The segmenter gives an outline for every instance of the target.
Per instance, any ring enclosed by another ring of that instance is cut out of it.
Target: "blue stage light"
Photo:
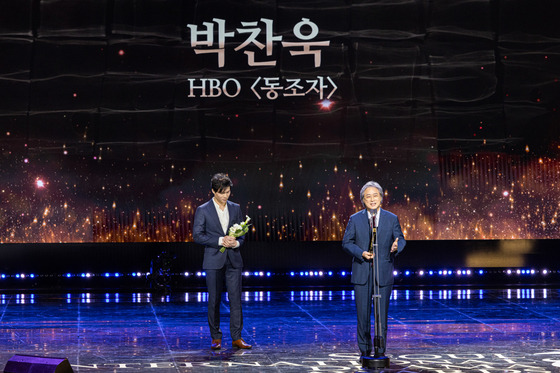
[[[66,276],[67,278],[71,278],[69,277],[73,276],[69,273],[67,273]]]
[[[290,276],[292,276],[292,277],[296,274],[293,272],[294,271],[290,272]]]
[[[105,273],[105,277],[108,277],[106,278],[110,277],[110,274],[109,273]]]
[[[121,275],[119,273],[115,273],[114,275],[115,277],[119,277]]]
[[[346,276],[346,272],[344,271],[342,271],[341,274],[341,276],[344,276],[342,277]]]
[[[259,272],[254,272],[254,276],[259,276]]]
[[[408,271],[405,271],[405,276],[409,276],[410,275],[410,271],[406,270]]]
[[[267,272],[266,275],[268,277],[272,276],[271,275],[271,272]]]
[[[431,270],[428,272],[430,276],[432,276],[434,272]]]
[[[307,270],[305,273],[306,276],[309,276],[309,272]]]
[[[329,276],[332,276],[333,274],[332,270],[331,272],[330,270],[328,273]]]
[[[484,273],[484,272],[482,269],[478,271],[479,275],[483,275]]]
[[[393,271],[393,276],[397,276],[398,274],[398,272],[397,271]]]
[[[3,273],[0,277],[3,279],[7,278],[6,277],[5,273],[4,275]]]
[[[34,274],[30,274],[29,276],[30,278],[34,278],[36,276]]]

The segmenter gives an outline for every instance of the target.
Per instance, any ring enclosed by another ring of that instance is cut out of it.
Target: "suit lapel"
[[[227,206],[228,210],[229,220],[228,227],[230,227],[234,224],[240,222],[234,222],[234,217],[235,219],[233,208],[233,204],[229,201],[227,201]]]
[[[208,207],[209,205],[209,212],[210,216],[213,220],[215,225],[218,229],[219,231],[223,231],[214,203],[213,199],[212,198],[209,202]]]
[[[368,213],[366,209],[365,208],[362,212],[361,225],[363,226],[360,228],[366,231],[370,231],[370,227]]]
[[[381,209],[380,210],[379,223],[377,231],[378,233],[378,241],[380,241],[381,236],[385,235],[386,233],[387,221],[385,215],[385,210]]]

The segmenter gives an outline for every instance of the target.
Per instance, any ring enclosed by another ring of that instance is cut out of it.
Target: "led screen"
[[[16,0],[2,2],[0,14],[0,181],[0,243],[83,242],[189,242],[195,208],[210,198],[210,177],[217,172],[228,172],[234,183],[232,198],[253,220],[252,241],[340,241],[349,216],[361,208],[359,190],[366,181],[375,180],[384,187],[384,207],[398,215],[408,240],[431,240],[560,238],[557,220],[560,207],[559,120],[560,29],[551,8],[553,1],[352,1],[292,1],[66,0],[46,1]]]

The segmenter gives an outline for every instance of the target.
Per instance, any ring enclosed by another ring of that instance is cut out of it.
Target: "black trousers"
[[[220,269],[206,269],[206,280],[208,291],[208,321],[212,339],[222,339],[222,332],[220,328],[220,310],[224,281],[225,280],[228,295],[230,310],[230,332],[232,340],[236,340],[241,338],[241,332],[243,328],[243,320],[241,302],[241,294],[242,286],[241,282],[242,276],[242,268],[233,268],[228,257],[224,267]]]
[[[371,270],[367,283],[363,285],[354,284],[356,310],[357,308],[357,339],[359,348],[362,354],[373,352],[374,348],[372,338],[372,331],[371,318],[373,304],[372,297],[374,290],[375,279]],[[379,353],[385,353],[387,333],[388,314],[389,302],[393,285],[379,287],[381,298],[379,299],[380,311],[380,317],[381,329],[378,334],[382,338]]]

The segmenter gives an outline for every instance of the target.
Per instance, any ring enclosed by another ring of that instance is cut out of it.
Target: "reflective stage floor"
[[[253,346],[253,350],[235,350],[230,347],[227,298],[222,301],[223,350],[212,353],[206,317],[207,305],[205,292],[174,293],[166,297],[145,293],[70,293],[66,294],[26,293],[0,293],[0,370],[14,354],[48,357],[67,357],[75,372],[349,372],[362,371],[355,339],[356,319],[352,290],[309,290],[299,291],[252,291],[243,293],[244,339]],[[393,292],[389,313],[388,354],[392,366],[385,372],[560,372],[560,291],[554,288],[468,289],[413,289],[399,288]]]

